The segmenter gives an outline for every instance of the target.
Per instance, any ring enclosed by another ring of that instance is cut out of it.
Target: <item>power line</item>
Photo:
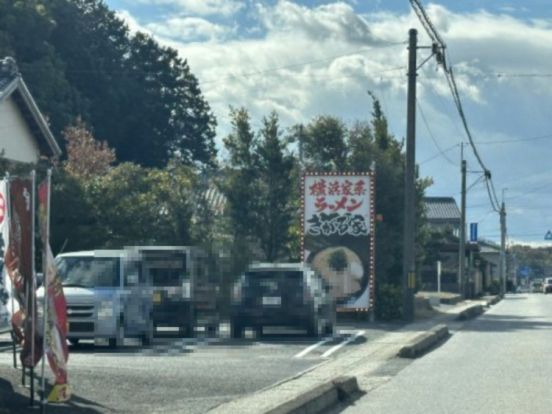
[[[547,78],[552,77],[552,73],[502,73],[499,72],[495,73],[486,74],[487,76],[491,76],[499,78]]]
[[[525,138],[509,139],[504,140],[486,141],[478,141],[479,146],[480,145],[493,145],[498,144],[513,143],[531,141],[537,140],[550,139],[552,138],[552,134],[549,134],[545,135]]]
[[[438,150],[440,155],[444,158],[451,164],[457,166],[457,163],[456,163],[449,158],[441,148],[434,136],[430,128],[426,118],[419,101],[417,99],[416,102],[421,115],[423,121],[430,137]]]
[[[411,5],[432,41],[432,54],[436,56],[437,62],[443,67],[446,79],[463,126],[473,152],[479,164],[484,171],[487,190],[490,202],[493,208],[496,212],[500,212],[499,204],[490,171],[486,166],[483,161],[476,146],[466,119],[457,85],[452,67],[448,67],[445,54],[446,46],[434,27],[419,0],[410,0]]]
[[[418,163],[418,165],[421,165],[431,161],[437,158],[443,154],[444,153],[451,151],[451,150],[460,146],[460,144],[455,144],[443,150],[438,152],[426,159]]]

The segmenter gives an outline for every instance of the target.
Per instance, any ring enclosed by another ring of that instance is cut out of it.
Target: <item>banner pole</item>
[[[34,407],[34,368],[35,358],[36,316],[36,278],[35,255],[36,249],[35,242],[36,220],[36,172],[34,169],[31,174],[32,180],[32,192],[31,196],[32,202],[32,210],[31,208],[32,216],[31,224],[32,244],[31,243],[32,251],[32,266],[31,297],[31,354],[30,383],[30,406]]]
[[[44,245],[43,248],[43,254],[42,258],[43,270],[44,299],[43,310],[43,342],[41,372],[41,412],[44,414],[46,410],[45,391],[45,360],[47,356],[46,351],[46,331],[47,317],[48,301],[49,297],[48,292],[48,280],[47,257],[47,253],[48,245]],[[43,244],[50,244],[49,243],[50,213],[50,195],[51,173],[51,169],[47,169],[47,185],[48,189],[47,196],[47,206],[45,232],[44,239],[46,243]]]

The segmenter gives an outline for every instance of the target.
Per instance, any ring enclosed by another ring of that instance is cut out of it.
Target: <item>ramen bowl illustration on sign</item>
[[[349,298],[358,296],[362,292],[363,286],[364,268],[361,260],[357,254],[348,248],[343,246],[337,246],[324,249],[313,255],[311,262],[311,266],[319,272],[329,285],[333,296],[337,302],[346,302]]]

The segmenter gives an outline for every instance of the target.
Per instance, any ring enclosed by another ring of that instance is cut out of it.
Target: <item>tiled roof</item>
[[[424,203],[426,207],[426,216],[428,220],[442,220],[459,221],[461,218],[461,213],[453,197],[424,197]]]

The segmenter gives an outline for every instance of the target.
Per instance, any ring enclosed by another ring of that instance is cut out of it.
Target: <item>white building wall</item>
[[[35,138],[32,133],[15,102],[10,97],[5,100],[0,102],[0,156],[7,159],[27,163],[33,163],[38,161],[40,156],[40,151]]]

